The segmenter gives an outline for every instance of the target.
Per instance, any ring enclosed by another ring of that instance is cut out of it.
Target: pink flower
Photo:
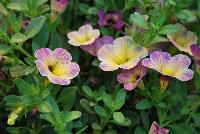
[[[36,50],[34,54],[37,59],[35,62],[37,67],[39,71],[42,76],[47,76],[50,82],[61,85],[68,85],[70,84],[70,80],[74,78],[79,74],[80,70],[79,66],[77,63],[73,62],[71,62],[72,58],[71,54],[66,50],[62,48],[58,48],[53,51],[48,48],[43,48]]]
[[[97,56],[97,53],[100,48],[105,45],[108,45],[113,43],[113,38],[109,36],[105,36],[101,38],[97,38],[92,44],[84,46],[81,46],[81,48],[89,53],[93,56]]]
[[[133,90],[139,83],[146,74],[146,70],[144,66],[143,67],[141,63],[142,62],[138,63],[138,65],[131,69],[121,71],[123,72],[121,73],[120,73],[117,77],[118,82],[124,84],[124,89],[125,89],[129,91]]]
[[[169,130],[165,128],[160,128],[160,126],[154,121],[151,126],[149,133],[150,134],[168,134]]]
[[[119,10],[114,12],[106,13],[104,11],[100,10],[98,13],[99,20],[98,23],[100,26],[106,26],[110,25],[117,29],[121,29],[124,25],[122,18],[122,14],[120,10],[119,12]]]
[[[157,51],[152,53],[151,52],[150,58],[147,58],[143,59],[142,64],[144,66],[155,70],[159,72],[163,75],[165,75],[169,76],[174,77],[182,81],[187,81],[192,79],[194,74],[192,70],[187,68],[189,67],[191,63],[191,59],[188,56],[180,54],[176,55],[172,57],[171,56],[170,54],[166,52]]]
[[[64,10],[68,3],[68,0],[51,0],[51,10],[56,13],[60,13],[60,12],[64,11]]]

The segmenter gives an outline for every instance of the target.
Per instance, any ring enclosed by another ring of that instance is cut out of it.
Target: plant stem
[[[18,50],[23,54],[29,58],[32,57],[29,53],[20,46],[15,44],[13,44],[16,50],[17,49]]]

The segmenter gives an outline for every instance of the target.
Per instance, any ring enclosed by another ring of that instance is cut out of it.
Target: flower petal
[[[71,54],[65,49],[61,48],[57,48],[53,51],[52,55],[54,59],[55,58],[56,59],[58,64],[66,64],[70,62],[71,62],[72,58]]]
[[[35,62],[38,70],[41,75],[43,76],[47,76],[48,72],[49,72],[48,68],[45,63],[39,60],[36,60]]]
[[[49,58],[50,57],[51,57],[52,50],[51,50],[48,48],[43,48],[36,50],[34,54],[37,59],[40,60],[45,60]]]
[[[192,79],[194,74],[194,72],[190,69],[184,69],[186,70],[181,70],[175,73],[174,77],[175,77],[180,80],[183,81],[187,81]]]
[[[99,66],[102,70],[107,71],[113,71],[119,68],[119,65],[116,64],[111,62],[101,62]]]
[[[74,62],[72,62],[70,66],[69,64],[69,78],[72,79],[76,77],[79,73],[80,72],[80,68],[78,64]]]
[[[50,81],[51,82],[55,84],[64,85],[69,85],[70,83],[70,79],[57,76],[49,75],[48,77]]]

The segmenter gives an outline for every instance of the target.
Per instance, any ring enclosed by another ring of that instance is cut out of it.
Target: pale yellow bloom
[[[125,36],[124,37],[120,37],[116,39],[113,43],[114,44],[102,46],[99,50],[97,54],[99,60],[103,62],[100,63],[100,68],[105,71],[111,71],[115,70],[119,68],[128,69],[130,69],[137,65],[140,60],[148,55],[148,52],[146,48],[140,47],[135,45],[131,37]]]
[[[192,54],[190,47],[192,44],[196,44],[197,42],[197,36],[193,33],[192,32],[187,30],[182,24],[176,24],[176,25],[180,30],[181,31],[171,34],[167,35],[168,38],[171,43],[181,51],[183,51],[189,53],[191,56]]]
[[[93,43],[95,40],[96,39],[100,36],[100,33],[98,29],[93,29],[91,25],[87,24],[85,25],[81,27],[80,27],[78,31],[73,31],[68,33],[67,35],[69,39],[68,43],[74,46],[88,45]]]

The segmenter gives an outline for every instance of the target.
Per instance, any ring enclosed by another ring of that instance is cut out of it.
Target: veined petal
[[[49,71],[48,67],[47,66],[44,62],[37,60],[35,62],[38,69],[38,70],[42,76],[47,76],[47,75]]]
[[[65,49],[61,48],[56,48],[53,52],[52,54],[53,58],[57,59],[57,63],[58,62],[62,64],[65,64],[71,62],[72,58],[71,54]]]
[[[79,73],[80,72],[80,68],[78,64],[74,62],[72,62],[69,66],[69,78],[72,79],[76,77]]]
[[[107,71],[113,71],[119,68],[119,65],[116,64],[111,62],[101,62],[99,66],[102,70]]]
[[[69,85],[70,83],[70,79],[69,78],[65,78],[57,76],[49,75],[48,77],[50,81],[51,82],[55,84],[64,85]]]
[[[41,60],[45,60],[49,58],[50,57],[51,57],[52,50],[51,50],[48,48],[43,48],[36,50],[34,54],[37,59]]]
[[[183,81],[187,81],[192,79],[193,78],[194,72],[190,69],[184,69],[186,70],[181,70],[175,73],[174,76],[175,77],[180,80]]]

